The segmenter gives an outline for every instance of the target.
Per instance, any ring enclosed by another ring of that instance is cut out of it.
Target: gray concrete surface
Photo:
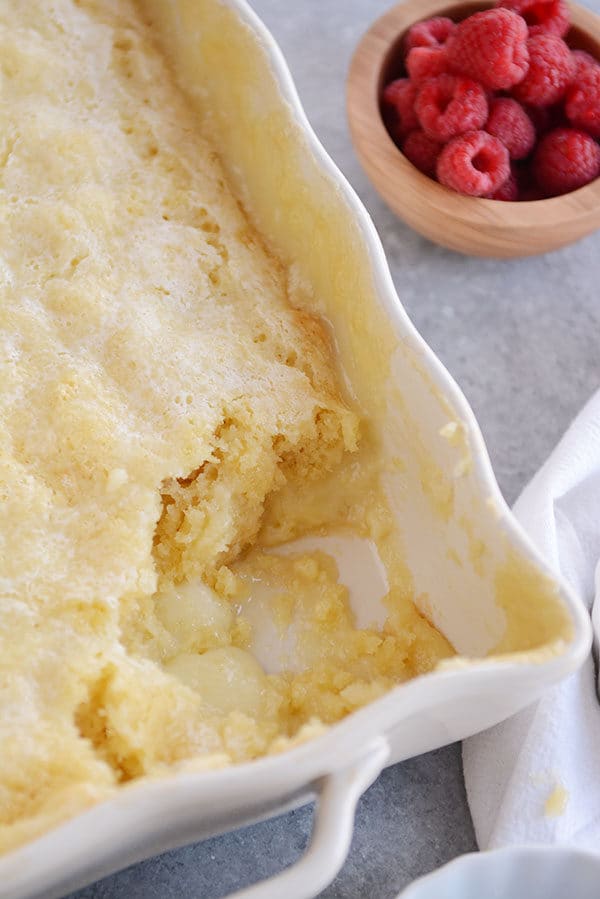
[[[254,6],[282,45],[309,116],[321,140],[364,200],[383,239],[399,294],[418,328],[460,383],[478,416],[502,490],[511,503],[546,457],[575,414],[600,383],[600,234],[564,251],[546,257],[509,263],[462,258],[429,244],[396,219],[380,201],[361,170],[351,148],[344,111],[344,81],[352,49],[368,24],[391,4],[391,0],[254,0]],[[462,781],[459,747],[453,746],[386,771],[361,801],[350,859],[335,883],[321,894],[326,899],[392,899],[410,881],[475,846]],[[306,845],[311,823],[311,810],[300,810],[282,818],[166,855],[123,872],[76,894],[76,899],[214,899],[274,872],[295,860]],[[600,12],[600,0],[587,3]]]

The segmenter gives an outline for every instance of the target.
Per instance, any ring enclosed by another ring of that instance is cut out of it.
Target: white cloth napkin
[[[482,850],[523,843],[568,844],[600,851],[600,707],[596,690],[594,662],[591,655],[585,666],[536,704],[504,723],[466,741],[463,750],[465,781],[478,844]],[[552,567],[571,583],[591,611],[596,595],[595,623],[600,626],[600,576],[596,577],[600,555],[600,392],[586,406],[549,459],[518,500],[514,512]],[[553,793],[555,815],[549,815],[545,805]]]

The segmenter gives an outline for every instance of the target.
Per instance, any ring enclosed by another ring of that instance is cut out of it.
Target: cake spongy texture
[[[140,652],[130,657],[128,643],[150,643],[164,632],[154,613],[152,595],[165,583],[199,576],[214,585],[223,567],[258,533],[267,497],[295,471],[306,480],[335,465],[356,445],[357,419],[340,399],[327,336],[318,320],[288,304],[287,272],[267,253],[228,189],[218,157],[190,125],[194,118],[131,3],[104,3],[98,16],[69,2],[22,4],[15,1],[0,8],[0,48],[7,65],[0,118],[5,142],[2,170],[2,374],[0,384],[0,557],[1,561],[0,684],[0,849],[18,838],[21,820],[45,820],[121,781],[197,753],[235,753],[235,727],[225,733],[225,719],[201,717],[197,697]],[[113,734],[110,766],[104,748],[95,752],[91,717]],[[275,714],[267,713],[264,734],[277,733]],[[258,752],[259,739],[248,739],[248,753]]]
[[[253,628],[238,610],[250,582],[235,566],[251,566],[264,545],[340,523],[366,534],[368,521],[391,540],[395,530],[377,490],[377,472],[363,481],[363,468],[377,457],[359,434],[359,419],[341,394],[332,343],[323,321],[308,310],[318,303],[294,267],[288,268],[270,252],[232,192],[216,149],[203,137],[208,125],[177,85],[153,33],[130,0],[8,0],[0,5],[2,80],[0,375],[0,853],[27,841],[135,779],[222,766],[278,750],[348,713],[450,652],[446,643],[409,603],[398,601],[382,631],[358,629],[334,563],[317,555],[283,560],[281,595],[311,599],[306,612],[314,665],[268,676],[250,652]]]
[[[191,114],[131,4],[105,4],[100,18],[68,3],[24,5],[14,1],[0,9],[2,58],[11,60],[0,115],[7,146],[2,172],[3,224],[2,376],[0,394],[0,528],[2,588],[0,707],[0,848],[19,839],[19,828],[58,817],[118,782],[195,754],[238,753],[236,728],[219,716],[201,715],[197,697],[141,652],[129,655],[128,644],[149,642],[165,633],[154,613],[152,597],[160,584],[197,576],[216,584],[223,567],[258,532],[267,496],[296,471],[306,480],[335,465],[356,442],[356,419],[339,398],[327,337],[318,320],[288,304],[286,272],[266,251],[228,190],[217,156],[190,126]],[[276,728],[275,697],[262,731],[247,723],[247,751],[252,755]],[[94,723],[112,733],[110,748],[94,749]],[[146,633],[136,631],[143,611]]]
[[[525,22],[521,17],[510,10],[502,9],[492,9],[473,14],[459,24],[446,43],[446,53],[450,70],[469,77],[491,90],[508,89],[521,81],[527,72],[529,61],[527,45],[528,30]]]

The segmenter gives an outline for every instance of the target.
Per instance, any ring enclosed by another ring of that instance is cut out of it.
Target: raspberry
[[[521,102],[535,106],[549,106],[562,99],[573,76],[573,62],[570,49],[562,39],[546,34],[538,34],[528,40],[527,44],[529,52],[530,66],[525,78],[513,88],[513,96]]]
[[[445,53],[442,47],[435,48],[418,47],[411,49],[406,59],[406,67],[409,75],[414,84],[418,84],[432,77],[436,77],[441,74],[447,71],[447,66]]]
[[[562,38],[568,32],[570,25],[570,14],[565,0],[500,0],[497,6],[509,9],[521,15],[529,27],[530,36],[540,33],[550,33]]]
[[[492,101],[490,105],[490,113],[485,129],[490,134],[496,137],[507,147],[511,159],[517,160],[525,158],[532,150],[536,141],[536,132],[533,123],[522,106],[516,101],[509,98],[500,98]]]
[[[388,130],[395,141],[399,143],[413,130],[419,127],[418,119],[414,107],[418,89],[409,79],[397,79],[386,86],[382,95],[382,114]]]
[[[504,9],[492,9],[474,14],[459,24],[447,41],[446,50],[450,70],[469,77],[481,83],[484,87],[495,90],[510,88],[522,80],[527,72],[529,60],[527,46],[528,31],[525,21],[514,12]]]
[[[580,71],[577,79],[568,90],[565,108],[568,119],[575,127],[584,129],[593,136],[600,138],[600,66],[588,65],[584,70]]]
[[[483,131],[471,131],[450,141],[442,151],[438,160],[437,173],[439,181],[446,186],[461,193],[472,196],[483,197],[491,195],[501,188],[510,175],[510,165],[508,151],[498,139]]]
[[[587,52],[583,50],[572,50],[572,59],[574,64],[573,81],[577,81],[580,77],[584,77],[586,72],[589,67],[599,67],[600,63],[597,59]]]
[[[546,194],[538,185],[533,185],[520,192],[520,202],[533,202],[548,199]]]
[[[548,195],[553,196],[571,192],[594,180],[600,173],[600,148],[593,138],[581,131],[561,127],[549,133],[540,141],[534,159],[533,167],[535,176],[539,185]]]
[[[519,194],[519,198],[522,199],[523,194],[536,185],[535,178],[532,170],[533,166],[532,162],[532,158],[515,163],[511,163],[511,171],[517,179]]]
[[[494,193],[489,196],[490,199],[507,202],[516,202],[519,198],[519,188],[517,179],[512,170],[507,179],[501,187]]]
[[[480,128],[484,125],[488,115],[488,104],[484,90],[480,85],[466,78],[444,74],[425,82],[419,91],[415,105],[415,110],[424,131],[434,140],[445,142],[462,133]]]
[[[417,130],[412,132],[406,139],[402,148],[404,154],[411,163],[421,172],[431,177],[435,177],[437,160],[444,145],[434,140],[421,130]]]
[[[534,126],[537,135],[539,136],[545,134],[552,127],[551,116],[551,112],[550,108],[545,108],[532,106],[526,108],[527,113]]]
[[[435,17],[419,23],[411,27],[406,37],[405,46],[407,54],[412,48],[421,47],[436,48],[444,45],[448,38],[455,28],[455,24],[451,19],[444,17]]]

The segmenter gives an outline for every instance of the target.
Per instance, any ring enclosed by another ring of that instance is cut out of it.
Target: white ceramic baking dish
[[[409,886],[397,899],[500,899],[563,899],[568,895],[578,899],[597,899],[599,894],[600,872],[600,856],[596,853],[568,847],[520,846],[462,856]]]
[[[548,573],[501,498],[475,418],[459,389],[413,328],[396,294],[378,236],[362,204],[319,144],[304,115],[282,55],[264,27],[243,0],[143,0],[182,84],[210,121],[221,154],[254,221],[281,258],[291,264],[294,293],[330,320],[343,366],[358,402],[379,438],[388,464],[387,487],[398,521],[408,585],[423,610],[452,642],[461,656],[432,673],[405,684],[314,739],[286,753],[225,770],[179,774],[165,780],[129,786],[110,799],[0,860],[0,896],[4,899],[51,899],[150,855],[226,831],[318,797],[314,838],[302,861],[272,880],[237,894],[245,899],[300,899],[314,896],[332,880],[347,854],[357,799],[384,766],[465,737],[512,715],[582,663],[590,648],[590,622],[576,597]]]

